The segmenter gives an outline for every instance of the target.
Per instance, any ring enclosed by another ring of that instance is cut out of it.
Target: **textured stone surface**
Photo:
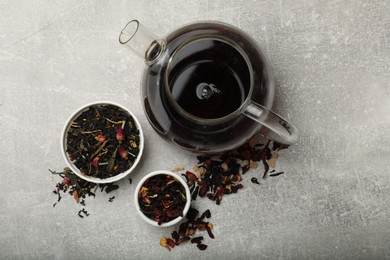
[[[390,259],[390,38],[390,3],[386,0],[334,0],[328,1],[310,0],[296,1],[284,0],[214,1],[210,0],[188,1],[169,0],[153,1],[60,1],[56,0],[14,1],[1,0],[0,5],[0,159],[0,259],[57,259],[192,258],[299,259]],[[143,61],[118,44],[119,31],[131,18],[136,18],[159,35],[164,35],[183,24],[204,19],[225,21],[237,26],[251,34],[265,50],[271,61],[277,81],[276,107],[279,112],[297,125],[303,132],[298,144],[281,154],[277,167],[287,172],[282,176],[265,180],[260,186],[252,185],[248,177],[260,174],[253,170],[244,177],[245,188],[235,196],[226,197],[220,207],[205,200],[195,201],[200,210],[211,208],[216,239],[205,241],[210,246],[204,253],[189,244],[169,252],[159,246],[159,237],[170,234],[171,229],[160,229],[148,226],[136,213],[132,202],[135,184],[145,173],[158,169],[169,169],[182,165],[192,165],[196,159],[169,146],[154,133],[142,111],[139,90]],[[133,184],[129,185],[127,180],[120,182],[121,189],[115,193],[116,199],[110,204],[107,197],[100,193],[96,199],[87,201],[88,218],[80,219],[76,214],[81,208],[67,196],[54,208],[55,197],[51,192],[55,183],[47,168],[59,170],[65,166],[60,149],[60,134],[66,119],[80,106],[96,100],[111,100],[127,106],[139,117],[147,138],[144,159],[132,176]]]

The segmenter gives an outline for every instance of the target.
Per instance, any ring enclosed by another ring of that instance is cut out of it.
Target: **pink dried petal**
[[[119,155],[124,159],[127,159],[128,155],[128,151],[124,150],[120,145],[118,148]]]
[[[122,143],[122,142],[124,139],[124,133],[122,128],[120,127],[119,127],[116,134],[116,139],[120,142],[118,143]]]
[[[99,163],[99,157],[95,157],[92,162],[92,166],[96,168],[97,170]]]
[[[96,136],[95,139],[99,142],[105,142],[106,140],[105,136],[100,134],[101,135]]]

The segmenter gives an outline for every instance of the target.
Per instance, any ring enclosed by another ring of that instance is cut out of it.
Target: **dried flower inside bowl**
[[[125,108],[117,104],[106,102],[97,102],[86,106],[82,108],[71,117],[65,127],[62,140],[63,144],[63,150],[65,158],[72,170],[78,175],[85,180],[97,183],[106,183],[116,181],[130,173],[133,168],[138,164],[143,150],[143,134],[139,122],[132,113]]]
[[[153,225],[160,226],[170,226],[180,221],[187,213],[189,209],[191,200],[189,188],[183,179],[182,179],[174,173],[166,171],[157,171],[147,175],[141,180],[136,189],[135,199],[137,209],[144,220]]]

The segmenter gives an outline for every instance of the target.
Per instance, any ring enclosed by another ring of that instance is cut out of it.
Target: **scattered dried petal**
[[[171,234],[172,237],[175,241],[176,244],[180,238],[180,237],[177,231],[173,231]]]
[[[175,246],[175,241],[170,238],[167,238],[166,241],[166,243],[169,247],[174,248]]]
[[[68,184],[70,180],[68,178],[64,178],[62,181],[63,186],[64,185],[67,185]]]
[[[170,251],[171,251],[171,248],[168,244],[167,239],[164,235],[160,240],[160,244],[163,248],[164,247]]]
[[[179,236],[182,237],[186,236],[187,230],[189,224],[188,222],[184,222],[180,225],[179,230]]]
[[[192,237],[190,236],[192,236],[196,233],[196,229],[193,227],[189,227],[188,230],[188,234],[187,232],[188,236]]]
[[[77,204],[78,202],[79,204],[79,196],[77,191],[73,191],[73,196]]]
[[[190,241],[190,237],[186,236],[181,238],[180,238],[178,242],[177,241],[176,245],[181,245],[179,244],[184,243]]]
[[[199,243],[198,242],[197,247],[202,251],[203,251],[207,249],[207,245]]]
[[[214,239],[214,236],[211,230],[212,226],[211,224],[211,229],[208,224],[205,226],[205,227],[209,236],[210,236],[210,238]]]
[[[191,243],[199,243],[204,239],[203,236],[198,236],[200,237],[195,237],[191,239]]]
[[[203,213],[202,214],[200,218],[199,219],[199,220],[203,220],[205,218],[210,218],[211,217],[211,213],[209,209],[207,210]]]
[[[170,171],[175,172],[184,171],[185,168],[183,167],[177,167],[173,169]]]
[[[188,171],[185,173],[188,178],[193,181],[197,181],[198,179],[198,177],[193,173]]]

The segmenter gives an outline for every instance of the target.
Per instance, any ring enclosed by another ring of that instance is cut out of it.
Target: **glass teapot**
[[[296,142],[298,137],[298,130],[292,125],[271,110],[274,97],[274,81],[271,69],[264,54],[254,40],[241,30],[225,23],[208,21],[194,23],[180,28],[169,34],[164,38],[157,37],[145,28],[136,20],[131,20],[120,33],[119,42],[128,47],[144,59],[146,65],[143,76],[141,94],[143,107],[149,121],[157,133],[177,146],[187,151],[197,154],[215,154],[231,150],[245,143],[263,127],[267,128],[267,137],[284,144],[292,144]]]

